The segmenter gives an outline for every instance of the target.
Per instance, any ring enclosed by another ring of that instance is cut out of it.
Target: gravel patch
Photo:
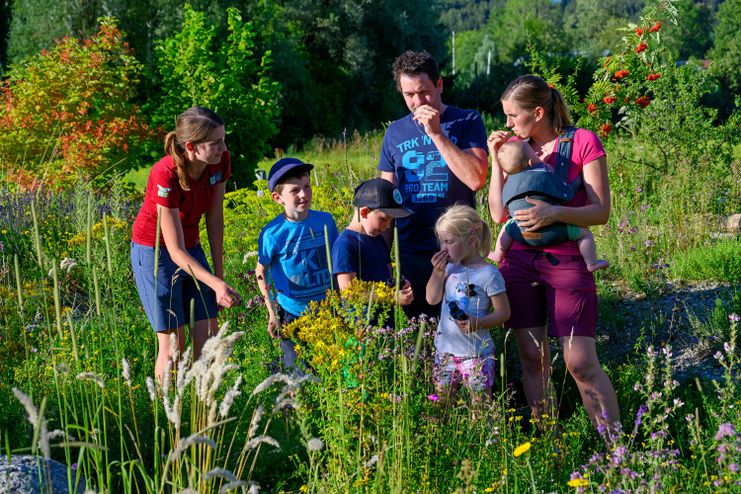
[[[681,284],[669,283],[655,295],[648,297],[643,294],[628,291],[621,293],[620,297],[604,299],[598,331],[598,351],[602,362],[609,364],[619,364],[633,357],[636,345],[643,347],[651,344],[657,347],[663,344],[671,345],[674,357],[673,372],[680,381],[699,377],[705,380],[720,379],[723,370],[713,357],[714,352],[722,350],[725,337],[724,328],[728,328],[727,311],[735,294],[741,293],[741,285],[715,282],[705,282],[694,284]],[[722,305],[720,325],[713,313],[718,303]]]

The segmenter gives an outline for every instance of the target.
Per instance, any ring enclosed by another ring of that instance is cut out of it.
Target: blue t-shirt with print
[[[390,279],[389,265],[391,261],[387,245],[382,236],[371,236],[345,229],[340,234],[332,249],[332,264],[334,273],[355,273],[357,278],[364,281],[385,282]]]
[[[434,224],[447,207],[460,202],[475,207],[475,193],[456,176],[452,173],[431,139],[426,134],[422,126],[413,120],[411,113],[389,125],[384,137],[378,168],[381,172],[394,172],[403,200],[403,205],[414,212],[412,216],[396,220],[399,231],[399,246],[403,252],[422,252],[438,249],[434,231]],[[461,149],[480,148],[486,150],[486,131],[482,118],[476,111],[447,106],[440,119],[441,128],[445,136]]]
[[[288,221],[282,213],[264,227],[260,234],[258,242],[258,262],[267,268],[277,295],[277,300],[281,307],[293,315],[301,315],[310,300],[323,300],[331,286],[325,243],[324,227],[327,227],[330,249],[338,236],[335,222],[330,213],[310,210],[306,219],[300,222]]]

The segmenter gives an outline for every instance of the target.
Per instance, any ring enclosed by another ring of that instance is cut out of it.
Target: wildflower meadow
[[[47,187],[44,158],[37,161],[21,182],[0,153],[0,397],[0,454],[6,458],[26,454],[63,463],[69,492],[116,493],[520,493],[563,492],[588,493],[741,492],[741,403],[738,334],[741,324],[741,149],[738,106],[725,120],[701,103],[709,90],[708,75],[696,67],[668,62],[660,54],[662,28],[672,17],[672,2],[659,2],[636,23],[620,29],[625,48],[602,59],[587,93],[577,92],[574,78],[560,72],[533,48],[526,69],[538,73],[565,93],[578,124],[602,133],[608,157],[613,209],[608,224],[592,229],[601,255],[610,260],[610,269],[596,273],[600,302],[597,347],[601,362],[616,389],[622,420],[614,429],[594,428],[582,406],[579,392],[554,345],[550,391],[557,405],[551,413],[532,417],[519,383],[521,371],[512,329],[493,330],[497,361],[493,400],[475,407],[464,391],[445,404],[433,386],[435,317],[408,320],[395,302],[399,284],[354,282],[343,298],[333,291],[286,328],[308,373],[288,375],[281,370],[278,343],[267,334],[267,312],[254,277],[260,228],[282,210],[270,197],[264,173],[283,152],[312,163],[313,209],[331,212],[341,230],[350,221],[354,186],[375,175],[383,129],[315,139],[260,160],[251,185],[228,189],[225,200],[224,278],[240,292],[244,304],[218,312],[220,328],[194,360],[189,346],[180,354],[173,339],[173,359],[162,384],[153,379],[157,342],[138,299],[130,264],[131,228],[145,185],[138,172],[115,173],[102,180],[79,180],[63,167],[53,170],[64,178]],[[54,162],[72,163],[78,154],[91,151],[83,125],[74,122],[77,151],[57,155]],[[117,136],[135,132],[137,141],[156,129],[143,125],[124,130],[117,122]],[[96,170],[125,151],[95,152]],[[115,122],[138,115],[137,107],[116,108]],[[489,128],[502,127],[502,115],[485,115]],[[478,192],[480,214],[490,222],[483,191]],[[139,68],[119,65],[119,72]]]

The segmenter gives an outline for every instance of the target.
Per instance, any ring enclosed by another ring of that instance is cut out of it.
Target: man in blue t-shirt
[[[415,301],[404,309],[410,318],[424,313],[434,317],[439,317],[440,307],[426,304],[425,287],[432,270],[431,257],[438,249],[434,228],[435,221],[451,204],[462,203],[475,207],[475,192],[484,187],[488,169],[485,125],[477,112],[446,105],[441,100],[443,85],[437,64],[429,53],[406,51],[394,62],[393,72],[397,87],[411,113],[391,124],[385,134],[378,166],[382,177],[396,185],[401,192],[404,206],[415,213],[413,218],[398,218],[400,266],[403,275],[411,281]]]

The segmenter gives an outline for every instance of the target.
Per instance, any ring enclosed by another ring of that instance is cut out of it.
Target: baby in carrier
[[[502,197],[511,217],[500,231],[495,248],[490,257],[494,262],[500,263],[511,246],[514,240],[533,247],[549,247],[568,241],[576,241],[580,252],[586,263],[587,269],[591,272],[608,267],[609,263],[604,260],[597,259],[595,240],[588,228],[564,223],[554,223],[535,231],[523,230],[512,217],[515,211],[526,209],[534,206],[524,198],[540,199],[550,204],[567,202],[573,198],[574,190],[570,184],[556,174],[549,165],[540,160],[530,146],[525,141],[511,141],[502,145],[498,152],[498,156],[501,168],[509,175],[504,187]]]

